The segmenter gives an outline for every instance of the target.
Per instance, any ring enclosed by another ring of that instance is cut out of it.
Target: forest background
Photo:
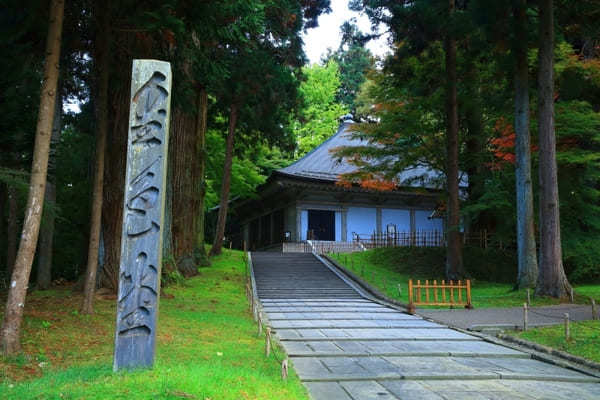
[[[172,62],[174,89],[170,138],[163,276],[164,283],[196,274],[197,267],[210,264],[204,245],[212,242],[211,253],[218,254],[228,224],[235,224],[236,215],[226,218],[229,199],[252,196],[273,170],[288,165],[337,131],[340,116],[351,113],[360,124],[358,135],[378,145],[365,149],[340,149],[339,156],[353,159],[359,172],[343,179],[384,191],[397,172],[418,162],[447,173],[447,37],[452,37],[455,45],[458,169],[469,174],[468,196],[462,201],[460,215],[471,229],[491,232],[494,241],[517,250],[515,163],[515,87],[518,51],[525,51],[530,110],[527,126],[531,133],[533,227],[539,230],[538,193],[539,156],[537,118],[540,31],[542,3],[523,1],[452,1],[448,19],[448,1],[389,2],[382,0],[350,1],[351,8],[367,13],[375,26],[383,26],[390,35],[392,54],[376,60],[364,45],[373,37],[362,33],[351,20],[342,26],[343,38],[339,48],[330,50],[319,65],[308,65],[302,47],[301,31],[315,26],[319,15],[328,11],[329,1],[253,0],[198,2],[179,0],[138,2],[73,0],[65,2],[57,96],[44,210],[30,286],[42,290],[61,280],[78,282],[83,289],[85,271],[99,261],[97,284],[116,291],[118,280],[131,59],[156,58]],[[560,220],[564,268],[571,282],[600,280],[600,30],[600,8],[595,0],[554,1],[553,64]],[[0,15],[1,54],[0,91],[0,269],[7,283],[16,258],[25,211],[44,66],[49,15],[57,1],[8,0]],[[66,103],[79,103],[80,112],[67,111]],[[440,205],[448,201],[447,195],[441,192]]]

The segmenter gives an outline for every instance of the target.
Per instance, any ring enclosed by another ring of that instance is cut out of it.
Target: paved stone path
[[[373,301],[355,285],[333,269],[326,266],[311,254],[251,253],[256,286],[263,310],[299,376],[315,400],[411,399],[428,400],[453,399],[600,399],[600,379],[574,371],[531,359],[528,354],[490,343],[416,316],[412,316]]]
[[[509,308],[493,308],[466,310],[462,309],[416,309],[418,314],[445,324],[475,331],[489,332],[498,330],[521,329],[523,322],[523,307],[511,307]],[[569,312],[569,318],[574,321],[592,320],[591,305],[561,304],[552,306],[530,307],[528,314],[528,327],[562,324],[564,320],[564,314]]]

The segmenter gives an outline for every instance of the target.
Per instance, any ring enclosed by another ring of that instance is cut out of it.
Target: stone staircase
[[[301,298],[305,299],[318,298],[360,298],[359,294],[350,287],[335,274],[323,266],[319,260],[311,253],[286,253],[264,252],[253,252],[251,256],[254,268],[254,273],[257,286],[257,292],[260,299],[288,299]]]
[[[414,315],[409,315],[362,296],[352,287],[353,283],[331,269],[312,254],[284,253],[252,253],[251,257],[257,292],[266,321],[285,350],[296,372],[314,400],[426,399],[430,400],[459,399],[562,399],[567,400],[600,399],[600,378],[533,359],[530,354],[488,342],[478,337],[464,333]]]

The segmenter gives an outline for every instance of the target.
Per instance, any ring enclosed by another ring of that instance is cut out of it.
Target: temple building
[[[248,249],[285,249],[283,243],[301,243],[309,240],[335,242],[354,242],[390,232],[407,234],[426,231],[443,233],[444,223],[436,211],[443,188],[430,184],[414,186],[415,177],[429,177],[424,182],[436,181],[440,173],[420,166],[403,171],[398,178],[399,185],[394,190],[382,191],[366,189],[357,184],[349,187],[336,184],[341,174],[354,171],[357,167],[332,155],[331,150],[341,146],[351,146],[364,145],[363,140],[350,138],[349,134],[353,121],[344,121],[334,135],[300,159],[288,166],[274,171],[264,184],[259,187],[255,198],[234,201],[231,206],[241,230],[239,237],[246,242]]]

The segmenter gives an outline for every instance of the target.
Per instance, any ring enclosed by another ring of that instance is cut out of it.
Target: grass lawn
[[[82,296],[72,294],[69,288],[33,293],[27,299],[23,338],[24,354],[14,358],[0,358],[0,399],[182,399],[308,399],[306,392],[292,369],[288,381],[281,381],[280,365],[273,357],[266,359],[264,355],[264,338],[257,338],[255,324],[249,312],[244,291],[245,268],[241,252],[224,250],[224,254],[214,259],[211,267],[201,269],[200,275],[188,280],[183,285],[167,287],[160,301],[156,363],[154,369],[128,373],[112,373],[112,358],[116,304],[115,297],[95,300],[96,313],[92,316],[84,316],[77,313]]]
[[[564,325],[531,329],[526,332],[511,332],[515,336],[560,350],[600,363],[600,321],[585,321],[581,322],[570,322],[570,340],[566,342],[565,338]]]
[[[337,261],[389,297],[408,304],[408,280],[412,278],[414,283],[418,278],[422,281],[437,279],[439,283],[443,278],[443,253],[439,249],[417,248],[383,248],[348,254],[329,254]],[[507,307],[522,306],[527,299],[526,290],[513,291],[513,284],[493,282],[481,279],[472,279],[472,299],[474,308]],[[467,271],[471,272],[477,267],[476,273],[483,276],[487,276],[488,271],[493,269],[494,257],[504,270],[509,270],[505,264],[507,260],[493,253],[491,259],[469,260],[466,256],[465,264],[472,263],[473,268],[466,264]],[[594,297],[600,304],[600,285],[586,285],[584,286],[575,286],[576,302],[584,303],[589,301],[589,297]],[[531,306],[549,305],[559,303],[557,299],[534,297],[531,292]],[[494,272],[490,271],[488,276],[493,276]],[[399,295],[398,284],[402,289]]]

